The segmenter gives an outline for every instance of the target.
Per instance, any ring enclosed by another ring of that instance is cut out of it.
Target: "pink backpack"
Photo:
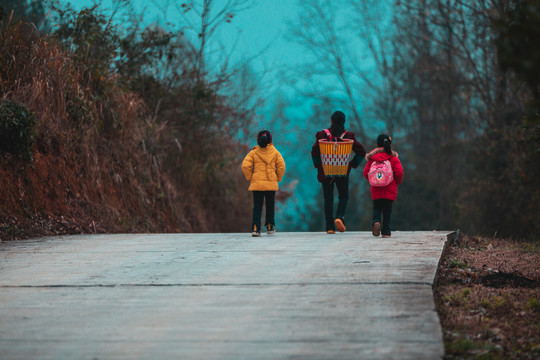
[[[377,161],[373,161],[370,167],[368,174],[368,179],[371,186],[378,187],[382,187],[387,186],[392,183],[393,179],[393,172],[391,164],[389,160],[382,161],[384,162]]]

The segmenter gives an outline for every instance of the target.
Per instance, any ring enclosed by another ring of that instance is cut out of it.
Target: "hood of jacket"
[[[285,163],[283,158],[277,149],[272,144],[268,144],[267,147],[263,148],[256,146],[247,154],[242,163],[242,170],[246,178],[250,182],[249,191],[275,191],[279,190],[278,182],[281,181],[285,171]]]
[[[277,150],[276,149],[272,143],[270,143],[264,148],[263,148],[258,145],[253,147],[253,150],[258,157],[262,160],[268,165],[270,165],[275,159],[277,154]]]
[[[387,160],[388,160],[394,155],[389,155],[385,152],[380,152],[375,154],[370,158],[374,161],[378,161],[381,162]]]

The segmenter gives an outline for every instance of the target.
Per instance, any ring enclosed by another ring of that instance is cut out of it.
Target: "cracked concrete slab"
[[[374,238],[370,233],[354,232],[332,235],[321,233],[281,233],[254,239],[248,234],[132,234],[68,236],[0,243],[0,358],[13,359],[378,359],[439,359],[444,353],[440,324],[434,306],[431,289],[448,232],[394,232],[390,239]]]

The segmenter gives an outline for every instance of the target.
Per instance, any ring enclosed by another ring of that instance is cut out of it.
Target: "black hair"
[[[338,137],[342,135],[345,131],[345,126],[344,128],[345,120],[345,115],[343,112],[339,111],[335,111],[331,116],[332,124],[329,130],[333,136]]]
[[[385,134],[380,134],[377,138],[377,147],[383,147],[385,152],[389,155],[392,155],[391,141],[391,137]]]
[[[267,130],[263,130],[258,133],[257,140],[258,145],[262,148],[265,148],[268,144],[272,142],[272,138],[271,133]]]

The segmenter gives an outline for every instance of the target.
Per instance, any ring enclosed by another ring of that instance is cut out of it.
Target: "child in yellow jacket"
[[[266,214],[265,225],[267,229],[267,234],[275,234],[275,192],[279,189],[278,184],[282,179],[285,172],[285,163],[283,158],[279,151],[273,146],[271,133],[267,130],[262,130],[257,137],[257,145],[247,154],[242,163],[242,170],[247,180],[251,182],[248,190],[253,192],[252,236],[261,236],[260,230],[261,226],[262,205],[264,200],[266,204]]]

